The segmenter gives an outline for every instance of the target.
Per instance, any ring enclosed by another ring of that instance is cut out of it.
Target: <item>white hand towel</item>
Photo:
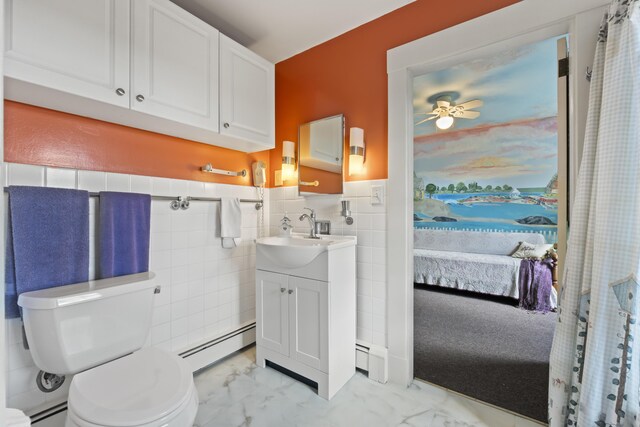
[[[222,248],[232,248],[237,246],[240,244],[241,230],[241,213],[240,202],[238,198],[226,197],[221,197],[221,213],[220,217],[221,225]]]

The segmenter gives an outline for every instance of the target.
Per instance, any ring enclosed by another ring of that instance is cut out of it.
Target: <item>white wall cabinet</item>
[[[6,0],[5,5],[5,75],[27,82],[83,97],[122,107],[129,108],[129,52],[130,9],[128,0]]]
[[[132,4],[133,33],[131,87],[131,108],[141,112],[218,132],[218,31],[182,9],[168,0],[134,0]]]
[[[12,100],[246,152],[266,150],[274,147],[274,65],[242,46],[219,34],[217,30],[167,0],[6,0],[5,97]],[[228,124],[224,129],[220,129],[220,122]]]
[[[257,346],[256,357],[258,366],[265,367],[268,361],[292,371],[317,383],[319,396],[329,400],[355,374],[356,319],[355,245],[326,252],[318,257],[305,267],[296,269],[283,268],[273,264],[262,253],[259,246],[256,256],[256,336]]]
[[[275,120],[274,68],[272,64],[224,35],[220,35],[220,132],[225,135],[258,141],[268,144],[273,139]]]

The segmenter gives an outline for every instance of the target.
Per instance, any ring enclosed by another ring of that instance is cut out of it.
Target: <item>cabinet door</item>
[[[320,281],[289,276],[290,299],[289,310],[291,343],[290,348],[290,357],[309,366],[324,372],[328,372],[328,283]]]
[[[5,75],[11,78],[119,106],[129,107],[129,49],[130,5],[128,0],[6,0],[5,53]]]
[[[274,127],[275,123],[274,104],[274,65],[236,42],[221,34],[220,39],[220,133],[226,135],[244,139],[266,145],[265,149],[274,147]]]
[[[218,31],[212,27],[167,0],[133,0],[133,38],[131,104],[132,109],[185,124],[214,131],[218,131]]]
[[[271,350],[276,351],[286,356],[289,356],[289,309],[288,286],[288,276],[280,274],[258,270],[256,272],[256,313],[257,335],[257,344]]]

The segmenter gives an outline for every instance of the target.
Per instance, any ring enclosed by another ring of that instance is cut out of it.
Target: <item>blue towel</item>
[[[10,186],[8,190],[9,196],[9,208],[5,268],[5,318],[20,317],[20,312],[17,302],[18,295],[24,292],[87,281],[89,266],[89,194],[85,191],[66,189],[34,187]]]
[[[149,271],[150,212],[151,198],[149,194],[144,194],[109,192],[100,192],[99,242],[99,259],[98,274],[100,278],[106,278]]]

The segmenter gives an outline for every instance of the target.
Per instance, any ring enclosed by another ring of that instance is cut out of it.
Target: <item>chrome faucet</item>
[[[311,227],[310,234],[308,237],[313,239],[317,239],[321,238],[317,236],[316,227],[316,215],[314,210],[310,208],[305,207],[304,209],[310,210],[310,214],[304,213],[299,217],[299,220],[302,221],[306,218],[308,220]]]

